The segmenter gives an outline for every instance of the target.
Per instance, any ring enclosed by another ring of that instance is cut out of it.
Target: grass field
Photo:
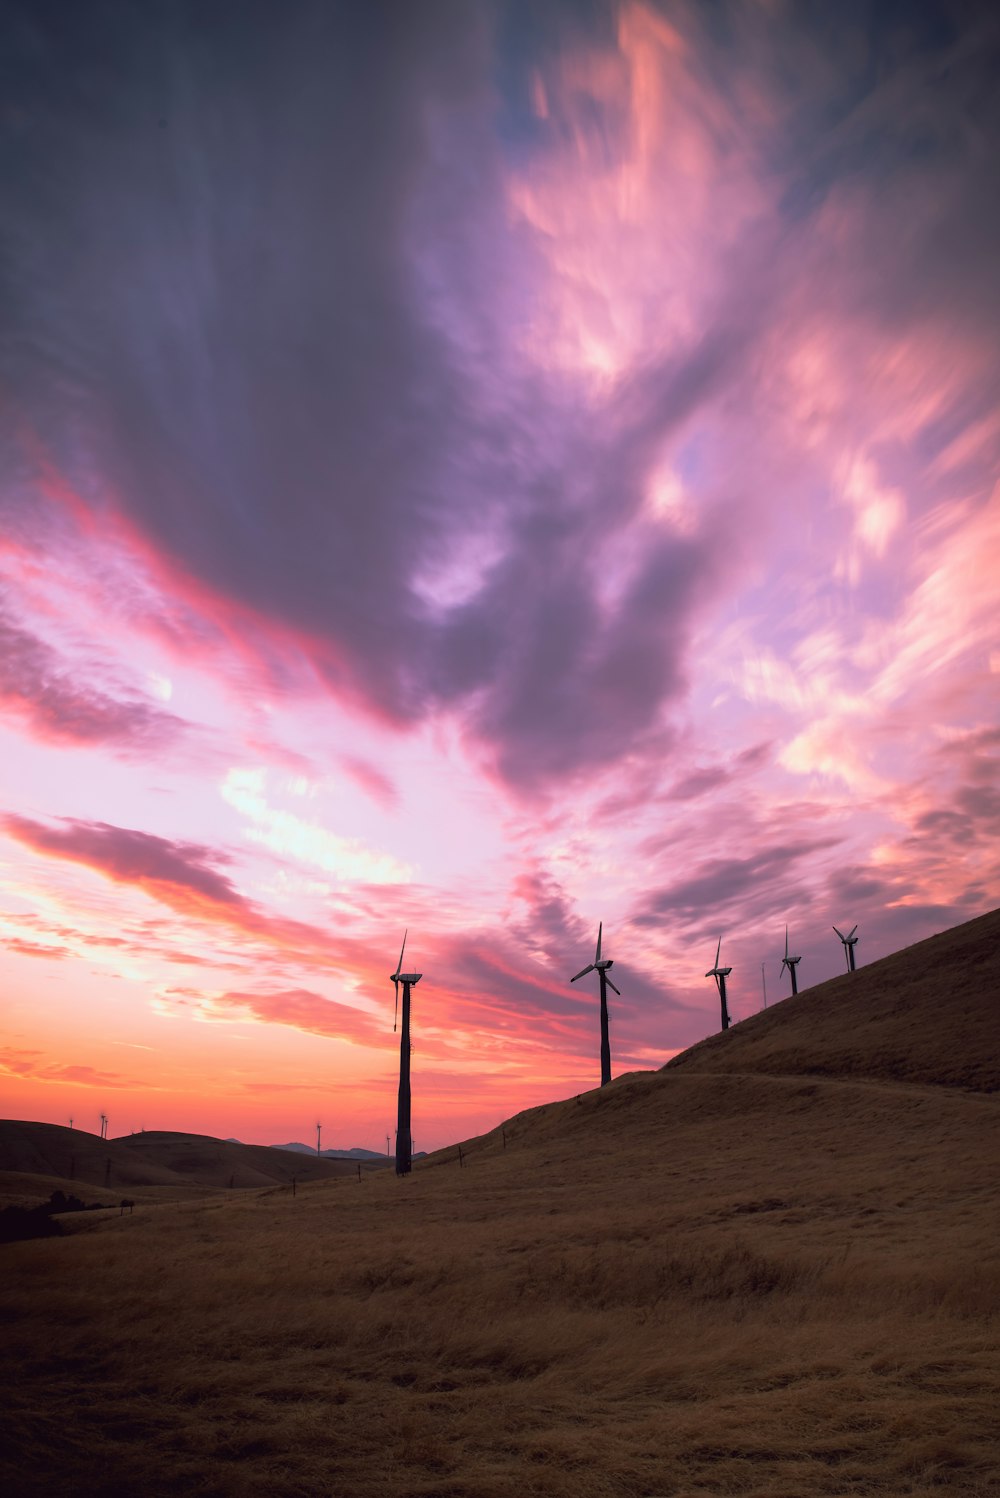
[[[467,1147],[464,1169],[451,1149],[420,1163],[408,1180],[383,1173],[283,1187],[141,1206],[131,1218],[80,1214],[71,1237],[10,1245],[2,1250],[6,1434],[0,1465],[7,1492],[22,1494],[356,1495],[360,1498],[487,1498],[739,1494],[760,1498],[877,1494],[917,1497],[1000,1494],[1000,1213],[1000,1109],[995,1091],[955,1081],[962,1044],[974,1058],[980,1037],[941,1032],[946,1080],[893,1080],[879,1059],[889,1041],[878,1003],[868,1000],[880,1039],[863,1074],[865,993],[907,989],[912,1036],[924,1035],[921,1004],[948,1005],[943,980],[921,1000],[906,953],[859,972],[840,1006],[855,1060],[850,1068],[810,1067],[804,1053],[809,1003],[773,1011],[730,1032],[727,1064],[715,1043],[680,1064],[528,1113]],[[996,978],[996,916],[976,933],[973,985]],[[800,1070],[770,1071],[761,1056],[797,1048]]]

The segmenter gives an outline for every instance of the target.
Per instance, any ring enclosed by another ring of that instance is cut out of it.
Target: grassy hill
[[[85,1131],[37,1122],[2,1120],[0,1124],[0,1196],[9,1199],[3,1185],[10,1175],[31,1175],[38,1183],[46,1198],[52,1189],[87,1186],[106,1192],[143,1187],[198,1188],[255,1188],[289,1184],[294,1176],[301,1182],[357,1175],[357,1163],[302,1155],[265,1146],[244,1145],[195,1134],[151,1131],[104,1140]],[[10,1183],[16,1195],[17,1180]]]
[[[1000,909],[813,988],[762,1011],[724,1035],[714,1035],[673,1059],[667,1066],[692,1071],[806,1074],[914,1082],[994,1092],[1000,1090]]]
[[[1000,1111],[969,1023],[995,1000],[996,915],[818,988],[694,1049],[661,1072],[622,1077],[609,1087],[518,1115],[493,1133],[430,1157],[403,1181],[388,1173],[232,1194],[102,1219],[86,1234],[4,1248],[0,1314],[10,1385],[0,1479],[20,1494],[350,1495],[354,1498],[657,1498],[731,1494],[770,1498],[880,1494],[889,1498],[986,1497],[1000,1492],[1000,1260],[995,1223],[1000,1184]]]

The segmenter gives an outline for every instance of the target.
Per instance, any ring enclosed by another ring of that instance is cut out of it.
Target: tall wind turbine
[[[847,961],[847,971],[853,973],[856,969],[854,949],[858,939],[854,934],[857,930],[857,923],[846,936],[835,925],[833,928],[843,944]]]
[[[101,1124],[101,1130],[100,1137],[102,1140],[107,1138],[108,1117],[102,1112],[100,1116]]]
[[[732,971],[731,967],[720,968],[719,961],[722,937],[720,935],[714,967],[706,973],[705,977],[712,976],[716,981],[721,1002],[721,1015],[723,1032],[729,1029],[730,1019],[727,1006],[726,989],[726,978]]]
[[[411,1172],[412,1148],[411,1129],[410,1034],[411,989],[421,978],[423,974],[411,972],[401,972],[407,934],[404,930],[404,938],[396,971],[390,976],[395,990],[397,1017],[399,1000],[399,984],[403,985],[403,1009],[400,1048],[400,1077],[398,1099],[395,1170],[398,1177]]]
[[[789,950],[788,927],[786,923],[786,933],[785,952],[781,966],[783,970],[786,966],[789,971],[791,980],[792,994],[794,996],[798,994],[796,971],[796,966],[801,960],[801,955],[790,957]]]
[[[317,1142],[316,1149],[317,1156],[321,1155],[321,1136],[322,1124],[318,1121],[316,1125]]]
[[[575,982],[590,972],[595,970],[599,973],[600,985],[601,1051],[601,1087],[611,1082],[611,1067],[607,991],[608,985],[620,997],[620,992],[606,972],[613,964],[613,959],[601,959],[602,921],[599,926],[595,957],[594,961],[574,976],[570,981]]]

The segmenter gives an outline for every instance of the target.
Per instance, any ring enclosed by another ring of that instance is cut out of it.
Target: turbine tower
[[[598,971],[600,982],[601,1054],[601,1087],[611,1082],[611,1067],[607,993],[608,985],[620,997],[620,992],[606,972],[613,964],[613,959],[601,959],[602,921],[599,926],[595,957],[594,961],[574,976],[570,981],[574,983],[591,971]]]
[[[854,949],[858,939],[854,934],[857,930],[857,923],[846,936],[836,926],[832,927],[843,944],[847,961],[847,971],[853,973],[856,969]]]
[[[732,971],[731,967],[720,968],[719,963],[722,937],[720,935],[714,967],[706,973],[705,977],[712,976],[716,981],[721,1002],[721,1010],[722,1030],[727,1031],[730,1025],[730,1019],[727,1006],[726,989],[726,978]]]
[[[322,1123],[318,1121],[316,1125],[317,1144],[316,1149],[317,1156],[320,1156],[321,1152],[321,1137]]]
[[[394,985],[396,1001],[396,1012],[398,1018],[399,984],[403,985],[403,1009],[400,1048],[400,1075],[398,1103],[395,1170],[398,1177],[411,1172],[412,1149],[411,1127],[410,1044],[410,1003],[411,989],[421,978],[423,974],[411,972],[402,973],[402,964],[407,934],[404,930],[404,938],[396,971],[390,977]],[[394,1018],[394,1032],[397,1026]]]
[[[783,970],[786,966],[790,972],[792,991],[792,997],[798,994],[796,971],[796,966],[801,960],[801,955],[790,957],[788,947],[788,927],[786,923],[786,933],[785,952],[781,966]]]

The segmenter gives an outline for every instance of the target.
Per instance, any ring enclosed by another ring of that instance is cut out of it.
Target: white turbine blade
[[[853,936],[857,929],[857,922],[848,934],[848,941]]]
[[[599,923],[599,929],[597,941],[595,960],[595,964],[601,960],[602,923]]]
[[[605,974],[606,982],[613,990],[618,996],[621,996],[621,992],[610,978]]]
[[[573,977],[570,981],[575,982],[583,976],[594,970],[594,964],[590,964]]]
[[[408,928],[404,930],[404,937],[396,972],[396,978],[401,971],[404,952],[405,952],[405,944],[408,932]]]
[[[718,968],[721,949],[721,942],[722,938],[720,935],[719,941],[717,947],[717,951],[715,963],[715,967]]]
[[[786,922],[786,932],[785,955],[786,960],[788,956],[788,927]]]
[[[832,927],[836,933],[843,942],[845,939],[843,933],[835,926]]]

